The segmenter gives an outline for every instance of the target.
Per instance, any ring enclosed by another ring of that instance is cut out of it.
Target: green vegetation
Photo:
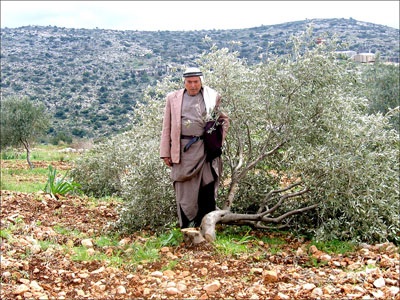
[[[15,97],[9,97],[2,101],[1,106],[1,114],[0,116],[1,128],[0,132],[1,136],[1,148],[9,146],[23,146],[26,151],[26,158],[30,168],[33,168],[30,158],[31,150],[33,143],[37,142],[40,137],[45,133],[49,126],[50,119],[46,111],[45,106],[41,103],[35,103],[31,101],[26,97],[21,98],[13,96]]]
[[[331,240],[329,241],[313,241],[307,246],[308,250],[312,245],[314,245],[321,251],[325,252],[329,254],[347,254],[355,251],[356,249],[356,244],[353,242],[347,241]]]
[[[42,169],[18,170],[9,169],[1,168],[1,189],[4,190],[17,191],[27,193],[37,192],[42,190],[45,182],[45,177],[44,173],[48,170]],[[27,181],[23,178],[30,178],[33,176],[36,178],[34,182],[29,180]]]
[[[55,169],[50,165],[49,164],[48,171],[48,180],[45,186],[44,191],[50,194],[54,197],[56,197],[56,193],[57,194],[63,195],[71,192],[74,193],[82,193],[79,189],[81,186],[78,184],[65,179],[68,174],[68,172],[61,178],[57,177],[56,173],[56,169]]]

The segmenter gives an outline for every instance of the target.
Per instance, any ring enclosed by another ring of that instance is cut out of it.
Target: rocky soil
[[[221,298],[226,299],[344,299],[400,299],[399,288],[399,248],[391,243],[371,245],[363,244],[354,252],[343,255],[323,253],[314,246],[309,247],[309,241],[281,235],[285,242],[280,252],[273,252],[271,246],[259,240],[249,240],[247,246],[253,249],[252,254],[244,253],[224,255],[217,251],[215,245],[205,244],[195,247],[189,247],[182,243],[176,246],[163,247],[156,250],[161,257],[155,261],[141,261],[135,264],[123,263],[113,265],[112,260],[118,255],[127,255],[136,249],[127,246],[134,243],[143,245],[150,237],[149,232],[120,237],[117,245],[100,247],[93,240],[105,234],[108,223],[117,219],[117,203],[78,196],[61,196],[57,200],[44,193],[24,193],[1,190],[1,299],[171,299],[176,298],[199,299]],[[87,259],[74,259],[74,249],[83,245],[87,247]],[[274,236],[274,234],[263,232],[251,232],[259,238],[263,235]],[[59,228],[64,228],[80,234],[67,234]],[[110,259],[94,259],[102,255]]]

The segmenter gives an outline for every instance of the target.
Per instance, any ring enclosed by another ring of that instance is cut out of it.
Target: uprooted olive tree
[[[398,138],[395,131],[391,130],[387,117],[381,114],[367,115],[368,100],[359,97],[359,71],[356,65],[336,57],[334,41],[316,45],[311,35],[305,34],[299,37],[293,37],[288,45],[293,51],[287,56],[263,55],[263,63],[250,66],[234,52],[214,47],[197,61],[204,74],[205,83],[214,88],[223,96],[223,109],[230,117],[230,126],[223,152],[224,171],[217,202],[219,209],[204,216],[200,231],[208,241],[214,240],[216,223],[247,225],[257,228],[283,228],[310,233],[318,239],[342,239],[360,241],[399,240],[398,165]],[[103,168],[113,172],[116,190],[125,200],[120,210],[120,217],[114,228],[121,230],[136,230],[148,227],[155,229],[175,224],[176,218],[176,207],[168,168],[164,166],[159,157],[159,143],[166,92],[182,87],[182,82],[167,78],[145,94],[144,103],[134,110],[138,120],[131,131],[100,145],[92,156],[83,158],[79,164],[87,173],[78,170],[74,173],[82,179],[105,178],[98,173],[100,160]]]

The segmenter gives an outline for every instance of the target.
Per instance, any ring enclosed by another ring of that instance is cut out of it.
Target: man
[[[215,210],[216,204],[215,200],[222,171],[222,164],[220,156],[208,161],[204,146],[204,127],[214,112],[218,112],[222,97],[214,90],[207,86],[202,86],[203,75],[199,68],[188,68],[183,75],[185,88],[178,90],[167,95],[163,124],[160,149],[160,156],[167,166],[171,167],[171,178],[173,182],[176,198],[179,223],[181,228],[200,226],[202,218],[209,212]],[[224,113],[219,113],[219,119],[222,124],[222,142],[225,138],[228,127],[228,118]]]

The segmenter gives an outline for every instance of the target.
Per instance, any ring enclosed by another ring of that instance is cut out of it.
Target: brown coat
[[[166,103],[164,111],[164,115],[162,133],[161,137],[160,152],[160,158],[170,157],[173,163],[180,163],[180,144],[181,136],[181,110],[182,106],[183,96],[185,89],[181,89],[167,95]],[[224,141],[228,128],[228,118],[225,114],[221,114],[221,117],[224,121],[223,139]],[[218,93],[215,107],[218,108],[221,102],[221,97]]]

